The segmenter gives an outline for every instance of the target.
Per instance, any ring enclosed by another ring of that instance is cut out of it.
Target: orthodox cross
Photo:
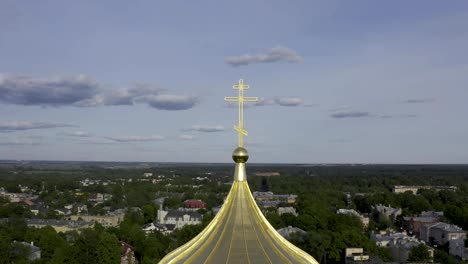
[[[233,89],[235,90],[239,90],[239,94],[238,97],[226,97],[223,99],[227,102],[238,102],[238,125],[233,127],[238,133],[238,145],[239,147],[243,147],[243,136],[247,136],[248,134],[246,130],[244,129],[243,124],[243,112],[244,102],[253,102],[258,101],[258,97],[244,97],[244,91],[245,89],[249,89],[249,85],[245,85],[243,82],[243,79],[240,79],[237,85],[233,85]]]

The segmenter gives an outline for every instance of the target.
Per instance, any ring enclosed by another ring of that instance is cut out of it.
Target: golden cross
[[[233,85],[233,89],[235,90],[239,90],[239,94],[238,97],[226,97],[223,99],[227,102],[238,102],[238,125],[233,127],[238,133],[238,145],[239,147],[243,147],[243,136],[247,136],[248,134],[246,130],[244,129],[243,124],[243,110],[244,102],[253,102],[258,101],[258,97],[244,97],[244,91],[245,89],[249,89],[249,85],[244,85],[243,80],[244,79],[240,79],[237,85]]]

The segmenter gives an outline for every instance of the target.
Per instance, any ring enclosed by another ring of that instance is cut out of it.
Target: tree
[[[120,255],[121,247],[115,235],[106,232],[102,232],[99,236],[99,240],[96,249],[96,257],[97,263],[109,264],[114,263],[120,263]]]
[[[154,220],[156,217],[157,211],[155,208],[152,204],[148,204],[148,205],[143,206],[142,210],[144,219],[144,222],[147,223],[154,221]]]
[[[419,244],[418,246],[414,247],[413,248],[410,252],[409,254],[408,261],[415,262],[421,262],[428,261],[432,260],[432,258],[429,251],[427,246],[424,244]]]
[[[39,229],[33,228],[29,228],[25,238],[26,241],[34,241],[37,246],[41,248],[41,260],[47,261],[51,259],[57,249],[65,246],[66,242],[52,227],[48,226]]]
[[[436,263],[453,264],[457,263],[454,258],[455,257],[450,256],[449,254],[442,250],[436,250],[434,256],[434,260]]]

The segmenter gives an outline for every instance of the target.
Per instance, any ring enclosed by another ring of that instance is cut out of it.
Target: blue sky
[[[468,163],[468,127],[468,86],[468,1],[293,1],[230,1],[27,1],[1,0],[0,9],[0,159],[209,162],[229,162],[237,137],[232,128],[236,121],[236,110],[223,102],[224,96],[236,96],[232,87],[241,77],[252,87],[246,94],[261,97],[261,102],[246,108],[245,125],[250,134],[245,141],[253,162],[330,163]]]

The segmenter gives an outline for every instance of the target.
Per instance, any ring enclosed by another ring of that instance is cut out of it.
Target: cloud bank
[[[91,97],[95,95],[98,89],[97,83],[91,79],[83,75],[79,75],[75,77],[54,77],[46,79],[35,79],[25,76],[2,75],[0,77],[0,102],[12,104],[25,105],[42,105],[55,106],[68,105],[76,103]]]
[[[58,123],[40,122],[14,121],[16,122],[0,122],[0,132],[10,132],[27,130],[36,129],[47,129],[51,128],[68,127],[73,127],[73,125],[67,124]]]
[[[75,131],[71,132],[62,132],[58,134],[61,135],[72,137],[82,137],[80,138],[86,137],[90,137],[93,135],[89,132],[85,131]]]
[[[430,103],[435,101],[435,99],[408,99],[403,101],[404,103],[413,104]]]
[[[194,138],[194,136],[190,135],[182,134],[184,135],[181,135],[177,136],[177,139],[180,140],[193,140]]]
[[[225,62],[230,65],[235,67],[240,66],[244,66],[249,64],[260,63],[270,63],[284,61],[294,63],[302,62],[303,58],[301,57],[294,51],[285,47],[276,47],[269,49],[266,53],[252,54],[254,55],[248,54],[241,55],[239,56],[229,57],[225,59]]]
[[[356,118],[369,117],[372,115],[368,112],[360,111],[349,111],[347,112],[338,112],[331,115],[331,117],[340,119],[347,118]]]
[[[71,77],[60,76],[42,79],[24,76],[0,74],[0,103],[22,105],[28,105],[51,106],[55,107],[64,106],[87,107],[133,105],[137,103],[144,103],[153,108],[161,110],[186,110],[194,107],[199,101],[198,97],[186,95],[178,95],[166,94],[163,89],[145,84],[137,84],[131,87],[122,89],[105,89],[94,80],[84,75],[73,76]]]
[[[186,129],[183,130],[186,131],[193,131],[210,133],[215,132],[221,132],[225,130],[225,129],[223,126],[219,125],[212,126],[208,125],[194,125],[190,128]]]
[[[142,97],[142,101],[146,102],[151,107],[161,110],[184,110],[192,108],[197,104],[199,100],[195,96],[181,95],[151,95],[143,98]]]
[[[164,140],[164,137],[163,137],[159,135],[152,135],[150,136],[119,136],[105,137],[106,139],[111,140],[115,142],[142,142],[155,141],[159,141]]]
[[[261,106],[274,105],[289,107],[294,107],[301,106],[304,104],[304,100],[300,97],[288,96],[284,97],[262,98],[257,99],[259,100],[255,102],[245,102],[244,106],[247,107]],[[237,107],[239,103],[233,102],[227,102],[227,106],[230,107]],[[303,105],[307,107],[313,106],[315,106],[311,104],[309,105]]]
[[[275,98],[275,103],[281,106],[289,106],[287,107],[297,106],[301,105],[303,103],[303,99],[298,97],[282,97],[280,98]]]

